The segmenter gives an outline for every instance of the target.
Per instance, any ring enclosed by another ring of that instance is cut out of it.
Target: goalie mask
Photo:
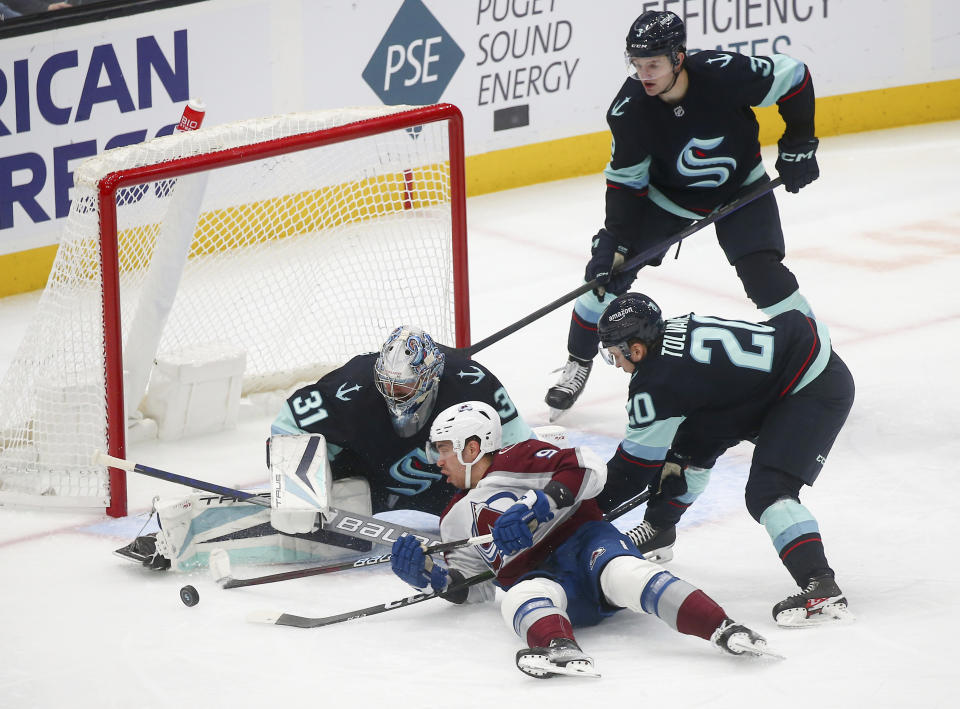
[[[478,401],[469,401],[449,407],[438,414],[430,430],[430,436],[427,446],[427,460],[435,465],[440,456],[436,443],[443,441],[450,442],[459,462],[465,466],[465,480],[464,489],[470,489],[472,465],[486,454],[499,450],[502,445],[502,429],[499,415],[493,407],[486,403]],[[480,451],[476,459],[468,463],[462,458],[463,451],[468,441],[473,438],[479,441]]]
[[[375,364],[375,382],[389,409],[393,426],[397,434],[404,438],[412,436],[429,420],[438,394],[439,380],[442,374],[445,356],[426,332],[421,329],[410,326],[401,326],[394,330],[383,345]]]

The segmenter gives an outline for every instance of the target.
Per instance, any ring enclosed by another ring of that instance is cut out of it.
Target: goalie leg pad
[[[352,549],[282,533],[271,524],[272,510],[226,497],[204,493],[196,493],[184,498],[158,500],[156,508],[161,529],[157,535],[157,551],[171,561],[172,568],[183,571],[207,567],[209,552],[216,548],[225,549],[232,564],[253,564],[295,562],[320,562],[340,560],[357,552]],[[372,509],[368,482],[361,478],[347,478],[333,483],[333,501],[341,509],[370,516]],[[311,513],[311,527],[318,518],[318,513]]]

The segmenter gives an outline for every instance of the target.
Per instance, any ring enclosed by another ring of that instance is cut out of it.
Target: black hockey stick
[[[356,568],[361,568],[390,562],[391,553],[381,555],[365,557],[351,561],[319,566],[244,579],[229,577],[222,584],[222,588],[227,589],[277,582],[336,572]],[[488,535],[460,540],[430,545],[426,550],[428,554],[441,553],[474,544],[488,543],[493,539]]]
[[[336,533],[373,543],[391,544],[404,534],[412,535],[429,545],[441,543],[439,537],[435,534],[414,529],[364,515],[340,510],[330,507],[323,513],[321,531]],[[141,474],[174,483],[198,489],[263,507],[271,508],[270,492],[253,493],[226,487],[114,457],[95,451],[93,458],[94,463]]]
[[[262,623],[302,628],[314,628],[338,623],[381,613],[408,606],[450,593],[455,593],[473,585],[492,579],[495,575],[490,571],[485,571],[448,588],[444,594],[438,594],[434,592],[414,594],[398,600],[380,604],[362,609],[325,617],[306,617],[292,614],[267,611],[250,613],[247,617],[248,622]]]
[[[356,560],[334,564],[318,566],[243,579],[230,577],[222,583],[222,588],[227,589],[285,581],[353,569],[377,565],[390,562],[391,554],[378,555],[380,556],[364,557]],[[605,515],[605,519],[612,520],[617,518],[647,501],[651,495],[649,489],[644,491],[617,506]],[[430,554],[452,550],[471,543],[471,538],[457,542],[449,542],[429,547]]]
[[[635,267],[665,251],[675,244],[770,192],[782,184],[781,178],[777,177],[771,181],[763,183],[744,193],[740,196],[717,208],[704,218],[691,224],[660,243],[645,250],[634,256],[613,271],[615,273]],[[468,347],[460,348],[461,352],[469,357],[519,330],[591,290],[597,288],[599,284],[594,279],[573,290],[514,323]]]
[[[452,585],[443,595],[433,592],[416,594],[397,600],[358,610],[325,617],[308,617],[276,611],[259,611],[249,614],[246,620],[253,622],[303,628],[312,628],[325,626],[381,613],[410,605],[458,591],[469,586],[494,578],[493,572],[486,571],[467,579],[459,584]],[[611,521],[633,509],[649,499],[651,492],[647,489],[616,507],[604,516],[604,520]],[[457,542],[462,546],[464,542]]]

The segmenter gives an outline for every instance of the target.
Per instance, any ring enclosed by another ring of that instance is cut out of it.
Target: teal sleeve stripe
[[[832,349],[829,331],[827,325],[820,320],[816,320],[817,331],[821,342],[820,350],[816,358],[800,381],[793,390],[791,394],[795,393],[801,390],[818,376],[825,368],[829,361]]]
[[[693,212],[685,209],[678,205],[668,198],[654,186],[650,184],[648,192],[649,198],[660,208],[674,215],[696,221],[703,219],[706,215]]]
[[[628,425],[625,438],[622,443],[623,450],[631,456],[651,461],[658,461],[664,459],[669,449],[677,430],[685,418],[683,415],[663,420],[659,420],[641,428],[636,428]]]
[[[806,67],[803,63],[786,55],[774,54],[772,58],[774,66],[773,73],[773,82],[768,93],[758,106],[763,107],[772,105],[800,83],[804,79]]]
[[[625,168],[613,169],[609,163],[603,172],[606,179],[624,185],[633,189],[642,189],[647,187],[649,183],[649,167],[652,159],[648,156],[641,163],[631,166]]]
[[[760,521],[765,527],[778,553],[790,542],[805,534],[818,533],[819,529],[816,519],[801,503],[792,499],[784,499],[773,504],[762,513]]]
[[[653,185],[649,185],[648,192],[649,198],[660,208],[672,214],[695,221],[698,221],[709,215],[695,213],[678,205],[667,197]],[[763,177],[766,173],[762,161],[750,171],[741,186],[744,187],[751,185]]]
[[[616,297],[613,293],[606,292],[601,302],[592,291],[588,291],[577,298],[574,305],[574,310],[576,314],[580,319],[593,325],[597,324],[601,315],[606,307]]]
[[[696,500],[705,489],[710,479],[711,469],[706,469],[688,466],[684,472],[684,477],[687,484],[687,493],[677,498],[679,502],[686,504],[690,504]]]
[[[765,307],[760,310],[770,318],[791,310],[797,310],[803,313],[809,317],[813,317],[813,312],[809,303],[803,295],[797,290],[782,300],[770,306]]]
[[[750,172],[742,184],[743,188],[751,185],[766,175],[766,171],[762,162],[760,162]]]
[[[529,425],[521,418],[518,416],[502,426],[502,445],[505,447],[536,437]]]
[[[289,404],[285,402],[280,412],[270,427],[272,435],[301,434],[305,432],[297,426],[297,425],[290,409]]]

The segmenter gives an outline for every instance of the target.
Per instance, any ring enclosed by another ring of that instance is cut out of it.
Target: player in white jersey
[[[416,588],[431,587],[453,603],[493,600],[496,585],[506,590],[501,609],[505,622],[529,646],[516,653],[517,666],[528,675],[544,678],[559,674],[595,675],[593,660],[579,649],[572,628],[595,624],[624,608],[655,615],[679,632],[702,637],[730,654],[765,654],[766,641],[760,635],[728,618],[724,610],[701,590],[642,557],[631,541],[604,518],[593,498],[602,490],[606,476],[605,464],[588,449],[561,449],[543,441],[529,440],[501,449],[501,424],[494,408],[475,400],[450,407],[440,413],[431,427],[429,448],[445,478],[460,490],[441,517],[440,533],[445,541],[492,533],[494,542],[447,552],[445,567],[427,560],[417,539],[402,536],[393,546],[391,563],[395,574]],[[495,575],[494,581],[465,587],[459,582],[490,569]]]

